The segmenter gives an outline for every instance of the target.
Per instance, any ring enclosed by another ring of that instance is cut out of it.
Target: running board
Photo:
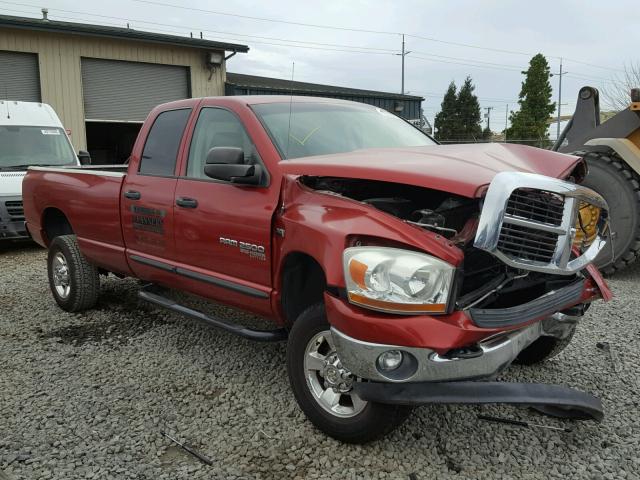
[[[285,340],[287,337],[286,329],[262,330],[253,329],[237,324],[229,323],[209,316],[203,313],[180,304],[171,299],[152,291],[149,287],[138,292],[138,295],[141,299],[174,312],[199,320],[207,324],[251,340],[265,342],[273,342]]]
[[[384,403],[416,406],[426,404],[483,404],[498,403],[530,406],[548,415],[565,418],[602,420],[604,414],[601,401],[593,395],[564,386],[528,383],[465,381],[459,382],[425,383],[398,383],[358,382],[354,383],[354,391],[364,400]]]

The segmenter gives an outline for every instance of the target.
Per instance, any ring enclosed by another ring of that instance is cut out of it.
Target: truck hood
[[[23,179],[26,174],[26,171],[0,171],[0,197],[5,196],[21,196],[22,192],[22,183]]]
[[[490,143],[489,144],[439,145],[420,147],[373,149],[359,150],[347,153],[302,158],[283,161],[279,164],[285,174],[365,179],[413,185],[447,192],[471,198],[482,196],[485,188],[498,172],[509,171],[535,173],[558,178],[565,178],[581,160],[577,157],[521,145]]]

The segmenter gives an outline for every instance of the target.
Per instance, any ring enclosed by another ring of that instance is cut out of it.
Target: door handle
[[[180,197],[176,199],[176,205],[177,205],[184,208],[197,208],[198,204],[197,200],[195,199],[183,197]]]
[[[138,200],[142,197],[141,196],[140,192],[136,191],[127,191],[124,193],[124,197],[128,199],[134,200]]]

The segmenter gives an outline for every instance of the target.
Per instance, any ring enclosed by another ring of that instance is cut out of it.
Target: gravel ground
[[[316,431],[297,408],[286,379],[284,345],[253,343],[142,304],[136,298],[137,282],[110,277],[103,281],[101,301],[96,309],[82,314],[67,314],[56,306],[47,287],[45,251],[29,245],[5,247],[0,254],[0,478],[21,479],[213,479],[321,478],[448,479],[543,478],[640,479],[640,417],[638,413],[640,323],[637,319],[640,303],[637,293],[640,265],[621,273],[610,282],[617,298],[609,304],[596,303],[582,322],[572,344],[559,356],[539,367],[511,367],[503,379],[565,384],[598,394],[605,406],[607,416],[602,423],[561,421],[513,407],[429,406],[416,409],[407,422],[387,438],[364,446],[344,445]],[[571,433],[482,422],[475,418],[478,412],[573,428]],[[213,466],[204,465],[174,446],[159,434],[161,428],[184,440],[215,460]],[[609,342],[620,363],[617,372],[608,353],[595,347],[601,341]],[[222,307],[213,307],[217,315],[255,319]]]

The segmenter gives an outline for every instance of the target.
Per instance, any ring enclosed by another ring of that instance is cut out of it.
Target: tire
[[[289,335],[287,349],[287,366],[291,387],[298,404],[309,420],[319,429],[335,439],[349,443],[365,443],[386,435],[402,423],[408,416],[412,409],[406,406],[388,405],[364,401],[352,394],[340,394],[340,402],[334,408],[340,412],[329,413],[327,404],[322,402],[315,393],[322,389],[323,377],[318,373],[309,373],[305,359],[310,348],[312,351],[318,343],[327,348],[331,347],[330,332],[323,304],[318,303],[305,310],[294,323]],[[334,360],[333,365],[341,366],[333,349],[323,351],[326,360]],[[335,397],[331,388],[325,388],[327,392]],[[324,373],[328,379],[330,373]],[[319,338],[324,338],[326,345]],[[314,354],[319,355],[320,349]]]
[[[569,345],[575,332],[575,326],[566,337],[561,339],[549,336],[542,336],[536,340],[520,352],[513,363],[528,366],[540,363],[556,356]]]
[[[52,242],[49,248],[48,259],[48,277],[51,290],[55,300],[62,309],[69,312],[79,312],[93,307],[96,303],[99,295],[100,283],[98,269],[87,261],[79,249],[75,235],[57,236]]]
[[[583,157],[587,163],[589,171],[582,185],[592,189],[601,194],[608,203],[611,229],[614,234],[612,239],[614,255],[612,260],[610,247],[606,246],[596,259],[595,263],[602,272],[609,275],[633,263],[640,254],[640,177],[614,152],[575,152],[574,154]]]

